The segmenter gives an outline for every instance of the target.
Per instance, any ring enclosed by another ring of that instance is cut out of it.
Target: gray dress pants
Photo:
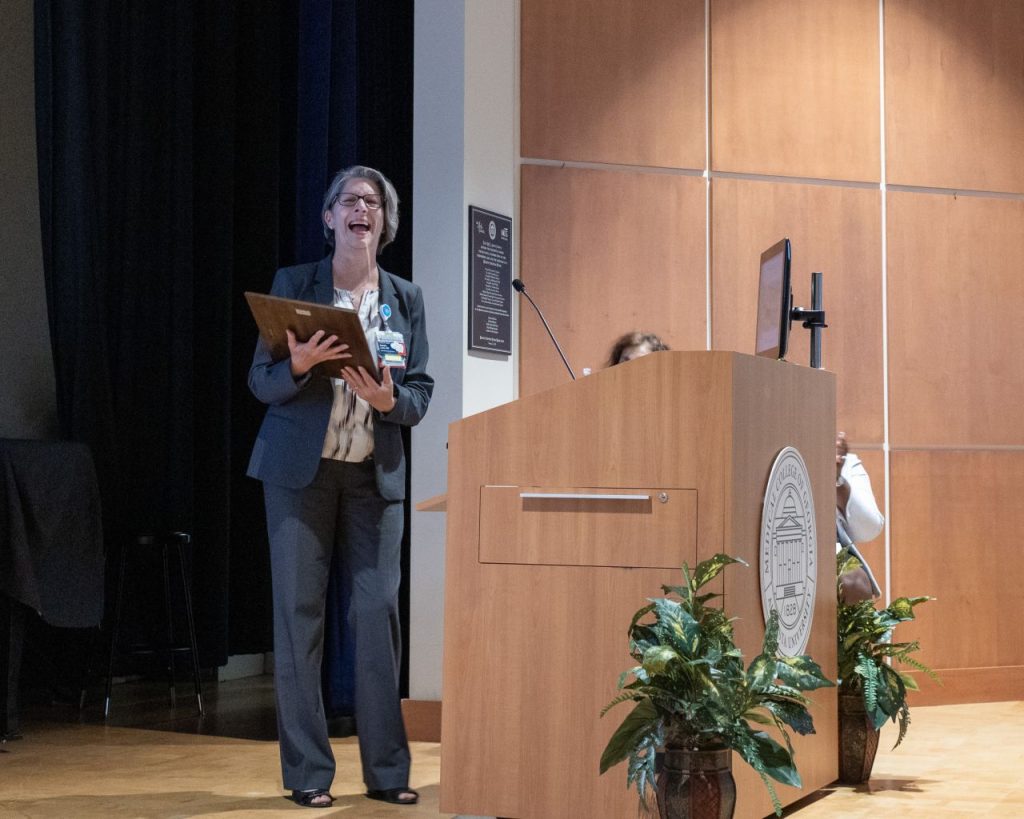
[[[333,550],[350,565],[353,586],[347,621],[355,636],[355,716],[365,785],[372,791],[408,787],[410,755],[401,713],[398,686],[401,647],[397,601],[400,579],[400,554],[404,517],[403,503],[384,500],[377,489],[373,462],[348,463],[323,459],[311,485],[297,490],[264,483],[271,561],[274,610],[275,692],[284,788],[292,790],[329,789],[335,775],[335,762],[329,741],[321,689],[325,598]]]

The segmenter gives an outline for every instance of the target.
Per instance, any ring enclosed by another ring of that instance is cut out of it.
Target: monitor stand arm
[[[802,321],[802,326],[810,330],[811,334],[810,351],[810,367],[815,368],[821,368],[821,362],[822,330],[828,327],[825,321],[826,315],[823,307],[822,272],[813,272],[811,276],[812,308],[792,307],[790,313],[790,322],[797,321]]]

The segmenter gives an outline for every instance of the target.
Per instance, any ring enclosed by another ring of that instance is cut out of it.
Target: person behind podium
[[[840,576],[840,602],[850,605],[880,596],[881,591],[866,560],[855,545],[872,540],[880,534],[886,521],[878,508],[867,471],[857,455],[849,451],[846,433],[839,431],[836,438],[837,499],[836,504],[837,549],[847,548],[860,564],[859,568]]]
[[[606,366],[611,367],[657,351],[665,351],[671,349],[658,336],[652,333],[633,331],[622,336],[614,343],[609,354]]]
[[[263,481],[272,573],[276,701],[283,783],[298,805],[329,808],[335,767],[320,689],[326,592],[333,553],[348,562],[353,582],[347,620],[355,639],[354,706],[363,773],[368,797],[398,804],[415,804],[419,795],[409,787],[410,754],[401,713],[398,685],[401,646],[397,599],[400,581],[400,547],[404,523],[406,464],[400,429],[417,424],[427,411],[434,380],[427,374],[428,346],[421,289],[383,270],[377,263],[378,252],[394,239],[398,226],[398,197],[392,184],[377,170],[355,165],[338,173],[325,194],[322,210],[323,233],[334,251],[321,261],[278,270],[271,289],[272,295],[356,309],[372,352],[379,338],[404,342],[406,354],[400,365],[380,367],[380,382],[363,368],[344,367],[341,380],[313,375],[314,365],[351,358],[347,345],[320,330],[305,342],[288,333],[289,358],[274,362],[263,340],[258,341],[248,379],[251,392],[268,407],[246,474]]]

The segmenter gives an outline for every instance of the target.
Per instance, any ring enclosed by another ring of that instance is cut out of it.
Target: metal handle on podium
[[[597,494],[575,493],[545,493],[525,492],[520,494],[520,499],[548,499],[571,500],[621,500],[625,501],[650,500],[650,494]]]

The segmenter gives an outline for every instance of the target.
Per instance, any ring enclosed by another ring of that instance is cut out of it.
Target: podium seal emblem
[[[773,608],[779,613],[779,652],[785,656],[795,656],[803,653],[809,640],[814,610],[817,566],[817,543],[815,523],[815,511],[809,476],[804,460],[797,449],[787,446],[779,452],[771,468],[762,509],[759,567],[762,607],[766,623]]]

